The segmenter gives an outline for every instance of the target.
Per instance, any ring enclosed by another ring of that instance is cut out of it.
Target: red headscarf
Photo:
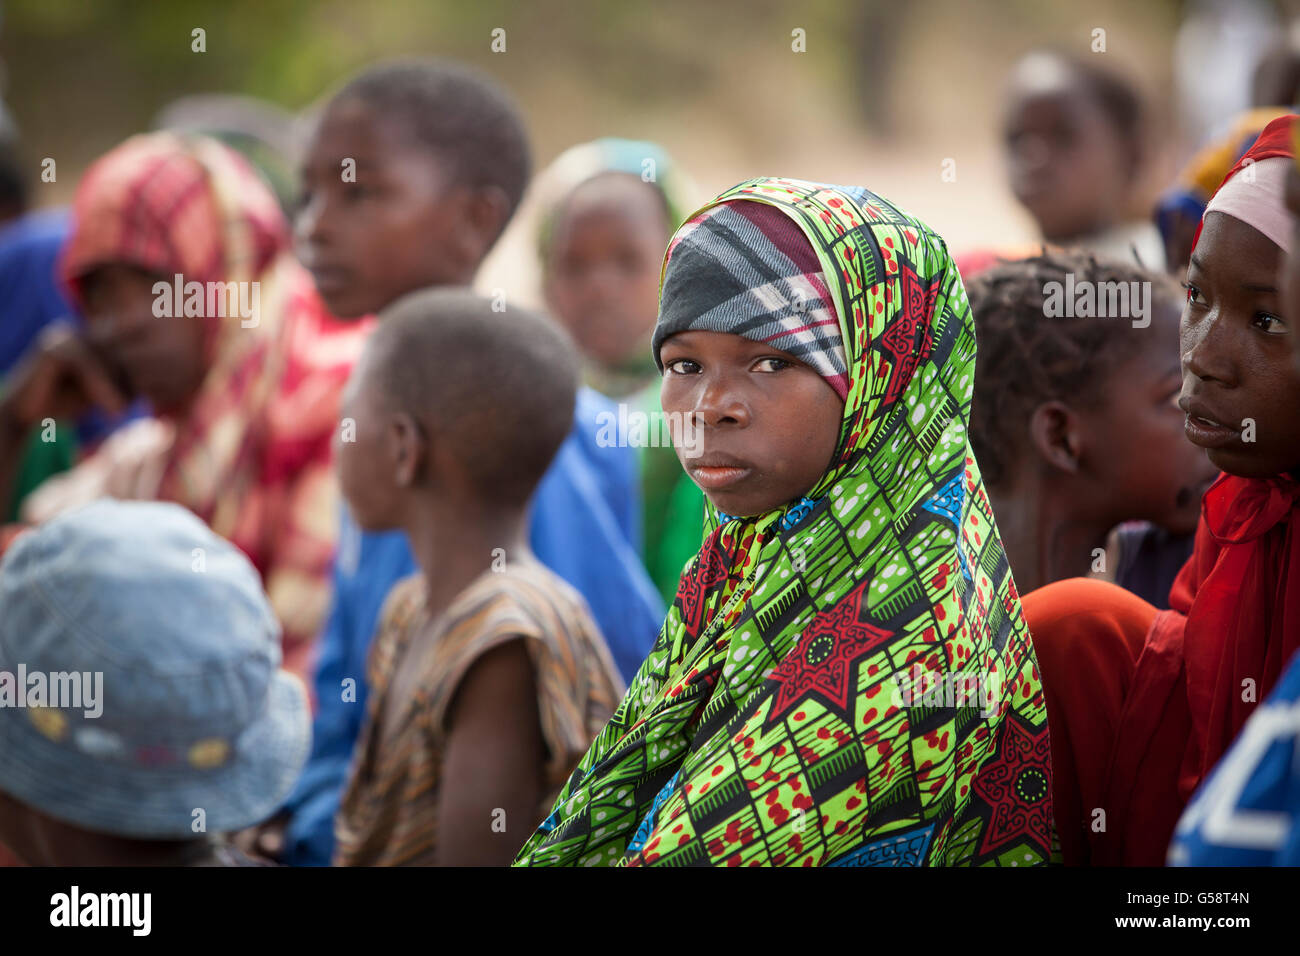
[[[289,230],[274,195],[242,156],[212,139],[167,132],[135,135],[93,163],[80,181],[73,203],[73,227],[60,260],[61,274],[74,300],[83,306],[83,281],[97,267],[113,263],[131,265],[173,280],[174,275],[198,283],[257,280],[289,247]],[[206,316],[205,341],[211,366],[234,364],[234,353],[264,348],[276,330],[260,324],[251,335],[238,321]]]
[[[1269,159],[1278,158],[1294,159],[1294,121],[1300,118],[1295,114],[1288,114],[1274,119],[1266,125],[1250,148],[1241,156],[1224,177],[1215,190],[1215,195],[1246,166]],[[1194,234],[1192,246],[1194,251],[1204,225],[1204,216]]]
[[[256,282],[259,293],[257,323],[245,328],[241,315],[205,315],[209,365],[204,381],[186,407],[123,427],[68,475],[55,478],[28,498],[28,513],[42,518],[97,495],[173,501],[182,504],[243,550],[258,569],[285,631],[285,666],[309,674],[309,651],[327,605],[329,568],[336,532],[330,445],[337,424],[338,398],[370,323],[340,323],[325,312],[307,274],[291,259],[288,227],[272,193],[240,155],[212,139],[161,132],[132,137],[91,165],[78,188],[74,204],[74,227],[62,259],[63,276],[78,299],[85,274],[106,263],[129,264],[183,282]]]
[[[81,280],[95,267],[111,263],[129,264],[170,278],[177,273],[198,282],[256,279],[288,244],[287,225],[271,191],[240,155],[211,140],[165,132],[132,137],[91,165],[80,182],[73,202],[74,226],[62,255],[61,272],[75,299],[81,299]]]

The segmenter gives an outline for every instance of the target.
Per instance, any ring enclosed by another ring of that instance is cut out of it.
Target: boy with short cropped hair
[[[403,295],[428,286],[467,285],[517,207],[530,171],[526,134],[511,99],[491,80],[446,61],[405,61],[370,68],[346,84],[325,106],[306,150],[297,230],[300,253],[329,309],[344,317],[360,317],[382,309]],[[575,587],[586,599],[625,681],[636,672],[662,621],[661,602],[638,557],[638,494],[634,448],[601,446],[597,440],[599,417],[614,407],[589,389],[579,390],[572,428],[533,497],[529,540],[540,561]],[[418,569],[402,534],[362,533],[345,513],[334,575],[334,602],[322,641],[316,684],[318,704],[312,758],[287,809],[290,815],[282,856],[290,863],[325,865],[333,855],[333,820],[365,709],[367,649],[384,601],[394,583]],[[481,365],[480,381],[486,388],[495,378],[491,365]],[[262,846],[273,849],[275,833]]]
[[[407,297],[385,312],[345,393],[343,414],[356,423],[356,441],[338,444],[338,472],[353,515],[364,530],[403,530],[421,570],[393,586],[369,657],[369,708],[337,823],[336,863],[343,865],[505,865],[548,809],[557,791],[609,716],[623,691],[612,660],[581,596],[534,557],[527,543],[527,506],[535,487],[570,429],[578,368],[570,341],[544,319],[518,309],[494,313],[490,301],[463,291],[430,290]],[[492,368],[493,388],[478,389],[483,368]]]

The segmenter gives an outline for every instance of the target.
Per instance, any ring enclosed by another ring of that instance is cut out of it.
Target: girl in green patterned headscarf
[[[975,366],[973,323],[960,277],[940,237],[866,189],[763,178],[729,189],[677,230],[665,259],[654,353],[664,370],[664,411],[683,415],[678,432],[683,464],[708,495],[703,549],[686,568],[662,632],[620,706],[573,774],[550,815],[521,849],[516,865],[580,864],[759,865],[1037,864],[1047,861],[1051,845],[1050,767],[1044,700],[1020,604],[966,432]]]

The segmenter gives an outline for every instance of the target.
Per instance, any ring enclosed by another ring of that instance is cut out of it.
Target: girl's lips
[[[1220,448],[1240,440],[1240,433],[1237,429],[1188,413],[1185,422],[1185,434],[1190,441],[1203,448]]]
[[[750,474],[751,469],[747,467],[731,466],[693,466],[690,471],[696,481],[702,488],[710,490],[719,490],[733,485],[742,480]]]
[[[325,292],[338,290],[347,286],[351,275],[342,268],[331,266],[317,266],[309,269],[317,289]]]

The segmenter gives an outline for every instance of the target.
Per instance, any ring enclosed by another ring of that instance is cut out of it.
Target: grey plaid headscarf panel
[[[670,244],[661,295],[659,316],[652,342],[654,358],[662,371],[659,350],[668,336],[692,329],[736,334],[792,354],[820,373],[843,400],[848,390],[846,357],[837,314],[816,253],[796,222],[774,205],[749,201],[733,201],[710,207],[681,226]]]

